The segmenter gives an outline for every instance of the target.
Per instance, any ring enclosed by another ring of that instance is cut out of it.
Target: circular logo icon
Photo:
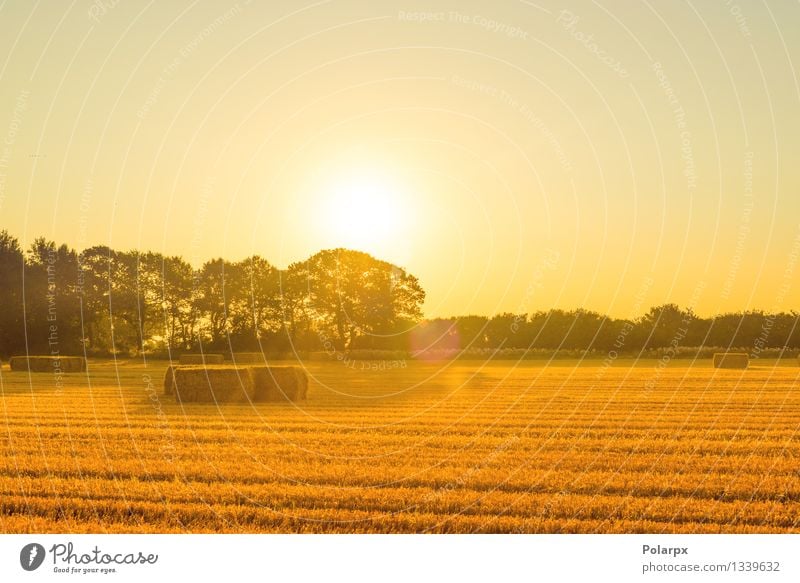
[[[30,543],[23,547],[20,553],[20,563],[23,569],[27,571],[33,571],[40,567],[44,560],[46,553],[44,547],[37,543]]]

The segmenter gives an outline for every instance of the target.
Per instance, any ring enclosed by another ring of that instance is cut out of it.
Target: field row
[[[192,531],[264,532],[285,531],[290,524],[293,532],[663,532],[773,532],[777,529],[787,532],[798,531],[797,508],[776,502],[716,502],[711,505],[706,501],[676,498],[638,498],[626,496],[536,495],[523,497],[498,493],[484,494],[476,498],[471,491],[452,490],[441,496],[432,491],[419,502],[407,501],[377,492],[373,498],[368,491],[349,496],[338,494],[333,507],[321,507],[318,490],[309,488],[304,496],[294,491],[291,499],[281,498],[271,503],[255,504],[245,497],[229,502],[216,500],[189,502],[159,498],[152,494],[149,500],[92,499],[85,496],[4,496],[0,501],[1,527],[7,532],[15,531],[11,525],[23,526],[26,521],[39,518],[52,521],[62,530],[75,531],[79,524],[87,521],[100,525],[124,525],[125,532],[179,532]]]
[[[207,460],[188,465],[180,462],[143,464],[134,459],[114,461],[100,459],[78,464],[53,460],[37,470],[7,467],[0,470],[0,488],[20,494],[45,490],[68,491],[70,482],[75,481],[75,491],[83,491],[83,483],[103,483],[106,488],[119,483],[146,484],[148,488],[168,493],[179,484],[207,485],[221,489],[247,487],[269,488],[275,485],[294,486],[310,486],[321,490],[375,490],[392,487],[436,490],[467,487],[477,492],[499,491],[525,494],[536,493],[627,494],[638,497],[667,497],[678,496],[709,500],[770,500],[795,503],[800,501],[800,482],[797,469],[785,464],[782,472],[764,464],[761,472],[727,468],[692,471],[680,466],[658,465],[659,471],[670,473],[671,479],[667,484],[650,468],[625,468],[610,470],[588,467],[582,468],[555,460],[540,462],[540,467],[525,463],[517,467],[488,466],[477,460],[474,464],[404,465],[376,476],[368,472],[368,466],[351,464],[314,464],[300,460],[282,462],[272,467],[249,466],[226,460]]]
[[[91,367],[88,379],[71,378],[64,390],[54,390],[35,376],[2,371],[0,401],[0,530],[13,532],[799,532],[800,523],[800,370],[788,367],[725,371],[679,365],[655,375],[646,367],[524,366],[411,364],[407,369],[379,374],[355,374],[334,363],[314,363],[308,401],[300,404],[182,406],[159,394],[160,374],[151,367]],[[155,379],[149,392],[142,378]]]

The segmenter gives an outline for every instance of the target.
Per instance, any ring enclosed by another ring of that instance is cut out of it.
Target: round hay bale
[[[253,376],[251,370],[246,367],[224,366],[179,366],[171,367],[174,381],[172,389],[178,402],[194,402],[239,403],[252,401],[255,393]]]
[[[10,359],[9,363],[12,371],[44,372],[49,373],[57,372],[64,373],[77,373],[86,371],[86,361],[84,357],[76,356],[15,356]]]
[[[192,365],[218,365],[224,363],[224,356],[220,354],[201,353],[203,354],[182,354],[179,358],[179,364]]]
[[[299,401],[307,399],[308,379],[304,370],[299,367],[251,367],[255,386],[255,402],[262,402]]]
[[[749,355],[746,353],[715,353],[713,357],[713,362],[714,368],[723,369],[747,369],[749,364]]]

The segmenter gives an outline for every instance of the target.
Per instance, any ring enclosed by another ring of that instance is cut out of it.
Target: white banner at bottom
[[[0,540],[0,581],[105,581],[117,583],[148,580],[153,581],[218,580],[295,581],[365,583],[427,581],[491,582],[576,581],[718,581],[800,582],[800,536],[796,535],[1,535]]]

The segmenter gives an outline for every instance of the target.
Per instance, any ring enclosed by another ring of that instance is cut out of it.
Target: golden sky
[[[669,301],[692,307],[700,314],[755,308],[797,310],[800,288],[800,173],[800,90],[798,76],[800,4],[785,2],[372,2],[133,2],[109,0],[33,2],[18,0],[0,4],[0,226],[28,243],[39,234],[80,248],[99,243],[182,255],[197,265],[216,255],[236,260],[256,252],[282,268],[321,249],[342,246],[361,249],[410,269],[428,292],[425,314],[440,315],[582,307],[621,316],[639,315],[649,306]]]

